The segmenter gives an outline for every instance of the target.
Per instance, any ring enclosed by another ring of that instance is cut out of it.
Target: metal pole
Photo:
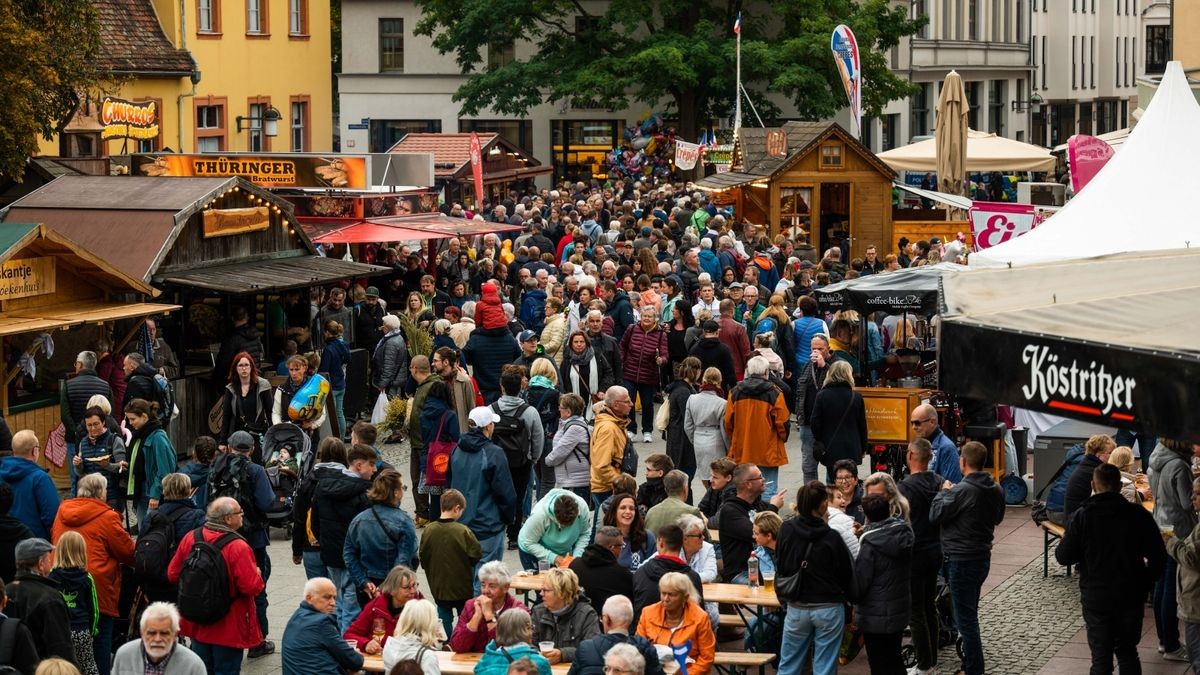
[[[735,31],[736,47],[736,80],[735,103],[734,132],[736,138],[737,131],[740,129],[742,117],[741,103],[742,89],[740,75],[740,24]],[[738,19],[740,23],[740,13]]]

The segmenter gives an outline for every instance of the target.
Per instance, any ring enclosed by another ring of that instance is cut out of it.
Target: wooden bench
[[[718,626],[725,627],[731,626],[741,628],[745,628],[747,625],[742,616],[735,614],[719,614],[719,621]]]
[[[1063,525],[1052,521],[1046,520],[1038,524],[1044,533],[1043,568],[1043,578],[1048,577],[1048,559],[1050,547],[1053,542],[1061,540],[1065,533],[1065,529]],[[1066,575],[1071,577],[1071,566],[1066,566]]]
[[[757,669],[761,675],[765,673],[766,667],[774,661],[777,655],[769,653],[741,652],[716,652],[714,656],[714,666],[717,671],[729,675],[746,672],[750,669]]]

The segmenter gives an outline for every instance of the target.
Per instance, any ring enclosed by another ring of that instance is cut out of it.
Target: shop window
[[[820,152],[820,168],[823,170],[840,170],[844,168],[844,157],[843,159],[844,147],[842,143],[826,143],[821,145]]]
[[[380,18],[379,23],[379,38],[380,72],[393,72],[400,73],[404,72],[404,32],[403,19],[397,18]]]
[[[220,0],[197,0],[197,32],[202,34],[206,33],[211,34],[215,34],[220,33]]]
[[[811,213],[810,212],[810,205],[812,201],[812,187],[780,187],[780,219],[781,227],[794,227],[798,226],[806,231],[809,231]]]
[[[295,36],[303,36],[308,34],[308,4],[307,0],[289,0],[289,34]]]

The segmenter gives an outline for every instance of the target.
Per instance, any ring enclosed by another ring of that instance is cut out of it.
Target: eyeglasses
[[[857,478],[853,476],[846,476],[842,477],[837,477],[834,482],[841,483],[846,483],[854,481]]]
[[[617,666],[609,666],[605,665],[603,668],[603,672],[607,675],[621,674],[626,673],[634,673],[635,671],[630,669],[615,667]]]
[[[244,514],[244,510],[238,510],[238,511],[231,512],[231,513],[227,515],[234,516],[240,516]]]
[[[701,534],[697,533],[695,534],[687,534],[686,533],[685,538],[701,538],[704,536]]]
[[[753,481],[764,480],[764,476],[763,475],[759,475],[759,476],[752,477],[747,480],[749,481]]]
[[[934,421],[935,418],[926,418],[928,419],[916,420],[910,420],[910,424],[914,427],[918,427],[927,422]]]

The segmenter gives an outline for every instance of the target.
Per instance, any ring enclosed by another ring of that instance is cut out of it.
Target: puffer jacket
[[[402,330],[396,330],[381,339],[372,356],[372,362],[373,372],[372,385],[378,389],[382,389],[394,394],[404,388],[408,375],[408,354]]]
[[[867,525],[860,540],[860,550],[854,564],[856,586],[858,591],[857,612],[858,627],[865,633],[899,633],[908,625],[911,612],[910,585],[912,554],[914,535],[908,523],[900,516],[894,516],[883,521]]]
[[[545,356],[551,358],[556,367],[561,366],[563,358],[563,351],[566,345],[567,325],[567,315],[561,311],[546,318],[539,340],[544,349]]]
[[[503,366],[513,362],[522,354],[517,342],[505,326],[490,328],[477,327],[471,334],[462,352],[467,364],[471,365],[473,375],[486,403],[494,402],[500,395],[499,377]]]
[[[1155,498],[1154,519],[1160,528],[1174,528],[1174,536],[1180,538],[1187,538],[1197,526],[1197,514],[1191,507],[1192,482],[1193,478],[1190,463],[1190,454],[1179,453],[1159,443],[1151,455],[1149,477],[1152,493]]]
[[[400,508],[382,504],[374,504],[367,510],[356,515],[349,525],[344,542],[343,553],[347,572],[358,587],[362,587],[367,580],[382,581],[396,565],[404,565],[413,569],[417,567],[416,555],[417,541],[415,525],[409,516]]]
[[[621,338],[620,347],[625,379],[636,383],[658,386],[660,369],[656,359],[660,357],[667,358],[668,353],[666,333],[657,323],[649,332],[639,323],[628,327]]]
[[[600,634],[600,622],[595,610],[581,590],[574,603],[560,612],[552,612],[543,604],[535,605],[531,611],[533,626],[533,642],[552,641],[562,654],[562,662],[573,662],[577,646],[582,642]]]
[[[22,521],[38,538],[49,538],[51,528],[60,505],[60,497],[49,474],[35,462],[21,457],[9,456],[0,459],[0,478],[11,487],[14,498],[8,515]]]
[[[510,663],[523,658],[527,658],[533,661],[537,666],[539,675],[552,675],[553,671],[547,659],[539,653],[535,647],[524,643],[520,643],[500,648],[493,639],[487,645],[482,656],[476,664],[474,670],[474,675],[506,675]]]
[[[95,370],[89,369],[83,369],[66,381],[63,387],[65,399],[63,409],[62,421],[64,425],[67,442],[75,442],[77,430],[84,423],[83,416],[87,408],[87,403],[93,395],[102,395],[111,403],[121,403],[113,400],[114,394],[109,384],[98,376]]]
[[[698,464],[703,464],[700,458],[714,458],[726,455],[729,447],[729,438],[725,431],[724,420],[727,401],[714,391],[702,391],[688,398],[684,419],[684,431],[687,438],[692,443]],[[702,475],[708,475],[708,466],[699,467]]]
[[[675,380],[666,387],[666,404],[669,408],[668,421],[666,431],[666,445],[667,453],[676,468],[694,468],[696,464],[696,454],[692,443],[685,431],[685,418],[688,400],[695,394],[696,390],[688,383],[682,380]]]
[[[760,466],[775,467],[786,465],[789,461],[785,446],[789,433],[789,413],[782,393],[769,380],[753,377],[741,382],[730,392],[724,418],[725,433],[730,440],[729,457],[736,463],[752,462]]]

